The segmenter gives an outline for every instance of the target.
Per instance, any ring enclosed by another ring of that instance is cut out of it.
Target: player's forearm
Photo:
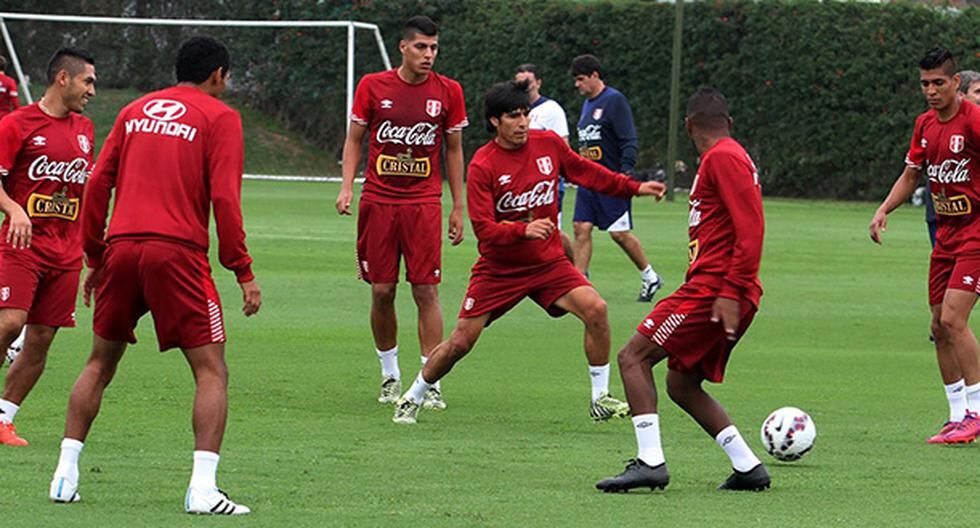
[[[6,191],[0,188],[0,209],[3,213],[9,217],[16,211],[20,210],[21,206],[14,201],[14,200],[10,198]]]
[[[219,248],[219,261],[223,267],[235,273],[238,283],[248,282],[254,279],[254,275],[251,270],[251,260],[245,241],[245,236],[239,196],[212,197]]]
[[[638,140],[634,137],[623,142],[620,151],[621,156],[620,161],[621,171],[625,173],[631,172],[635,166],[638,155]]]
[[[879,207],[878,211],[888,214],[907,201],[912,195],[919,184],[922,172],[912,167],[906,167],[902,174],[897,178],[889,193]]]
[[[342,189],[349,191],[353,189],[353,184],[361,159],[361,146],[360,142],[356,142],[349,136],[345,141],[342,162]]]
[[[447,146],[447,161],[446,165],[447,171],[447,175],[452,201],[452,205],[454,209],[462,209],[463,205],[463,190],[464,186],[463,179],[464,164],[461,137],[458,144]]]

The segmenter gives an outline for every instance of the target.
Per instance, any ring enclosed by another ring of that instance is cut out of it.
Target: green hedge
[[[925,108],[918,90],[916,62],[928,47],[940,43],[951,47],[965,67],[980,69],[980,12],[901,4],[764,1],[759,2],[719,1],[687,4],[685,16],[682,100],[700,86],[713,85],[728,95],[736,122],[736,132],[762,169],[765,193],[773,195],[860,199],[881,199],[900,170],[915,116]],[[415,13],[430,15],[442,25],[441,47],[436,69],[462,82],[472,125],[465,135],[468,154],[488,139],[482,127],[480,100],[491,83],[508,78],[517,64],[532,61],[544,69],[545,93],[565,105],[573,126],[582,105],[567,73],[571,57],[589,51],[604,60],[606,82],[624,92],[632,103],[640,137],[640,167],[650,165],[666,156],[673,5],[641,1],[445,0],[312,1],[289,0],[183,1],[163,0],[97,1],[85,1],[87,13],[135,16],[264,19],[353,19],[379,24],[393,61],[398,62],[397,44],[402,20]],[[344,139],[345,30],[221,30],[209,32],[227,41],[234,55],[233,82],[238,96],[302,132],[314,143],[337,153]],[[36,76],[51,50],[66,41],[87,47],[97,54],[102,85],[133,85],[146,89],[170,83],[174,48],[190,31],[171,28],[99,27],[10,22],[10,30]],[[358,32],[358,75],[383,67],[371,34]],[[33,1],[32,10],[77,13],[64,2]],[[697,157],[690,144],[684,139],[680,156],[691,164]],[[24,10],[20,2],[0,0],[0,10]]]

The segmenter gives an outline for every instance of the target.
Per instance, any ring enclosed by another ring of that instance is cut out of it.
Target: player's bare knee
[[[628,344],[619,351],[617,357],[617,361],[621,371],[632,369],[642,364],[645,356],[643,350],[631,346]]]
[[[46,348],[51,344],[57,332],[57,328],[48,326],[33,325],[28,329],[27,341],[33,344],[41,345]]]
[[[613,241],[620,245],[625,243],[629,240],[631,232],[627,231],[616,231],[612,232],[608,232]]]
[[[607,303],[603,299],[599,298],[588,305],[583,311],[583,318],[588,326],[595,329],[608,329],[608,310]]]
[[[957,334],[965,331],[968,327],[966,317],[949,310],[944,310],[939,319],[939,323],[940,331],[947,336]]]
[[[412,285],[412,292],[413,298],[417,306],[429,306],[438,304],[438,288],[434,285]]]
[[[374,284],[372,287],[372,299],[375,304],[388,305],[394,304],[396,293],[396,284]]]
[[[472,348],[474,340],[462,332],[455,331],[450,335],[449,342],[449,353],[454,362],[466,355]]]
[[[0,339],[4,339],[8,344],[17,338],[26,322],[27,313],[20,310],[14,310],[6,309],[0,311]]]

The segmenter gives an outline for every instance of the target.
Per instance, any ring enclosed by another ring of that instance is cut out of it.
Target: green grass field
[[[232,274],[215,265],[230,334],[231,411],[218,484],[255,511],[248,519],[208,521],[183,514],[181,501],[190,473],[192,378],[179,352],[157,353],[150,321],[146,319],[107,396],[81,459],[81,504],[56,506],[47,502],[47,486],[57,460],[68,393],[90,347],[90,309],[79,306],[79,328],[62,332],[54,344],[46,373],[17,418],[20,433],[33,443],[29,448],[0,448],[0,504],[3,526],[198,526],[213,522],[250,526],[898,526],[954,525],[976,497],[978,449],[928,446],[923,442],[945,419],[946,405],[929,341],[925,286],[928,246],[921,210],[906,208],[894,213],[884,248],[872,245],[865,232],[873,204],[766,200],[767,236],[761,274],[766,291],[756,322],[733,356],[725,385],[711,387],[761,457],[758,426],[777,406],[796,405],[810,412],[819,428],[815,450],[797,464],[769,461],[774,489],[760,494],[723,493],[713,489],[730,472],[726,458],[713,441],[664,396],[661,407],[663,439],[673,479],[666,492],[604,495],[593,489],[594,481],[619,471],[635,449],[629,421],[595,425],[587,417],[588,384],[580,323],[571,317],[553,321],[528,301],[487,330],[475,349],[443,382],[449,410],[422,412],[417,427],[391,424],[391,408],[376,403],[379,372],[367,319],[370,291],[354,274],[354,220],[333,213],[337,185],[245,183],[245,221],[265,304],[257,318],[244,319]],[[615,353],[650,307],[633,301],[640,281],[625,257],[605,235],[599,235],[592,272],[595,285],[609,303]],[[686,203],[644,203],[635,205],[637,231],[671,291],[680,284],[686,264]],[[476,252],[471,231],[461,248],[444,247],[443,305],[448,331],[455,318]],[[414,308],[406,289],[399,298],[402,377],[410,381],[418,369]],[[614,368],[614,392],[623,394]]]

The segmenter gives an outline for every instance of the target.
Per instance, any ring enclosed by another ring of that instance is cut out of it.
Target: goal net
[[[174,84],[173,64],[180,42],[193,35],[208,34],[223,42],[231,51],[232,63],[228,92],[223,98],[242,113],[246,146],[246,178],[293,181],[336,181],[340,174],[339,159],[352,105],[358,65],[366,72],[392,68],[378,25],[348,20],[228,20],[78,16],[0,12],[0,26],[8,65],[7,73],[19,83],[22,102],[31,103],[43,93],[46,62],[53,52],[62,46],[78,46],[95,56],[98,81],[97,93],[85,112],[96,123],[96,145],[100,147],[121,107],[142,94]]]

